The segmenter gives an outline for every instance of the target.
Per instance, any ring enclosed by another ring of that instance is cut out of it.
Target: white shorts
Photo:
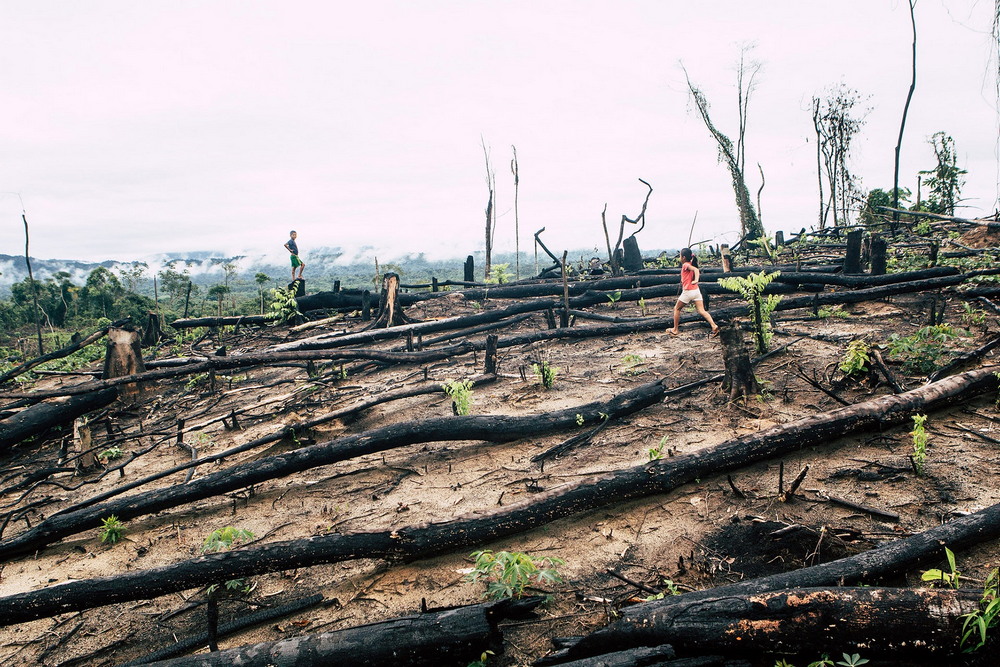
[[[682,291],[678,299],[680,303],[686,305],[694,301],[703,301],[703,297],[699,288]]]

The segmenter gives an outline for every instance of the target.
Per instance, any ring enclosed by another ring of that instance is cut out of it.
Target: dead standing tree
[[[860,99],[858,93],[841,84],[829,91],[825,100],[816,97],[812,98],[812,116],[817,139],[817,155],[819,174],[820,197],[819,230],[825,228],[828,217],[832,212],[834,227],[849,223],[849,205],[860,193],[857,180],[847,167],[852,140],[864,124],[864,117],[852,117],[852,111]],[[829,198],[824,198],[824,175],[828,186]]]
[[[899,209],[899,166],[901,146],[908,109],[914,93],[916,81],[916,43],[917,37],[914,10],[916,0],[908,0],[912,31],[912,50],[911,67],[912,77],[903,111],[897,143],[895,149],[893,195],[893,209]],[[899,213],[893,213],[893,232],[896,233],[895,224],[899,219]]]
[[[725,162],[730,171],[738,209],[740,217],[741,235],[748,240],[764,237],[764,230],[754,206],[746,184],[745,175],[745,150],[744,143],[748,105],[754,85],[753,80],[760,67],[759,63],[745,63],[744,59],[746,48],[741,55],[738,71],[739,107],[739,132],[736,145],[714,125],[709,114],[709,104],[702,91],[692,83],[686,70],[682,66],[690,92],[700,116],[718,145],[720,160]]]
[[[617,242],[612,250],[606,220],[607,203],[602,212],[602,224],[608,247],[609,259],[613,275],[617,276],[622,274],[622,264],[631,270],[638,270],[642,268],[641,257],[635,237],[645,227],[645,216],[650,196],[653,190],[650,184],[639,177],[640,182],[647,186],[648,190],[640,212],[634,219],[622,214]],[[625,240],[624,252],[620,254],[623,244],[625,223],[637,224],[641,223],[638,229]]]
[[[485,249],[484,272],[484,279],[489,279],[491,271],[491,261],[495,230],[496,221],[495,204],[495,173],[491,165],[489,151],[484,139],[481,136],[481,142],[484,153],[486,169],[486,179],[489,195],[487,206],[485,212],[486,216],[485,233]]]

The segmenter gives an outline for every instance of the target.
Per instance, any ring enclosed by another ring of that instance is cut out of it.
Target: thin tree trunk
[[[894,172],[893,209],[899,209],[899,169],[901,146],[908,109],[915,89],[916,79],[916,43],[917,37],[914,10],[915,0],[908,0],[912,29],[912,77],[901,120],[900,128],[896,148],[895,146]],[[899,214],[893,212],[893,223],[899,222]],[[892,230],[895,234],[895,223]]]

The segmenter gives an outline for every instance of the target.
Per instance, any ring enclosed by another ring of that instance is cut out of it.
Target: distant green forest
[[[97,265],[81,282],[65,271],[58,271],[49,277],[34,281],[43,330],[53,343],[45,343],[48,350],[70,337],[71,332],[89,333],[110,322],[129,317],[138,326],[145,324],[149,312],[158,312],[164,324],[184,316],[186,304],[188,317],[261,314],[268,311],[276,288],[286,288],[291,278],[286,271],[271,266],[260,270],[241,270],[238,260],[221,264],[221,272],[191,274],[182,262],[172,262],[154,275],[146,264],[138,262],[112,269]],[[431,261],[419,255],[396,263],[373,264],[336,265],[310,261],[305,273],[308,293],[332,290],[337,279],[343,289],[379,289],[383,273],[398,272],[404,285],[428,284],[434,278],[443,281],[464,279],[464,260]],[[0,345],[13,346],[15,341],[23,351],[35,338],[35,322],[31,279],[26,278],[11,285],[9,298],[0,300]],[[493,262],[499,280],[505,282],[515,278],[515,255],[511,253],[497,255]],[[535,274],[535,260],[521,253],[521,278]],[[584,266],[593,255],[592,251],[577,251],[574,265]],[[476,257],[476,278],[482,280],[482,258]],[[539,269],[549,268],[548,257],[540,257]]]

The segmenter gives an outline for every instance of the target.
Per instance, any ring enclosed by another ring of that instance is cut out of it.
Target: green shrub
[[[462,416],[470,414],[472,399],[472,390],[473,384],[471,380],[457,380],[445,382],[441,385],[442,389],[452,400],[453,413],[456,415]]]

